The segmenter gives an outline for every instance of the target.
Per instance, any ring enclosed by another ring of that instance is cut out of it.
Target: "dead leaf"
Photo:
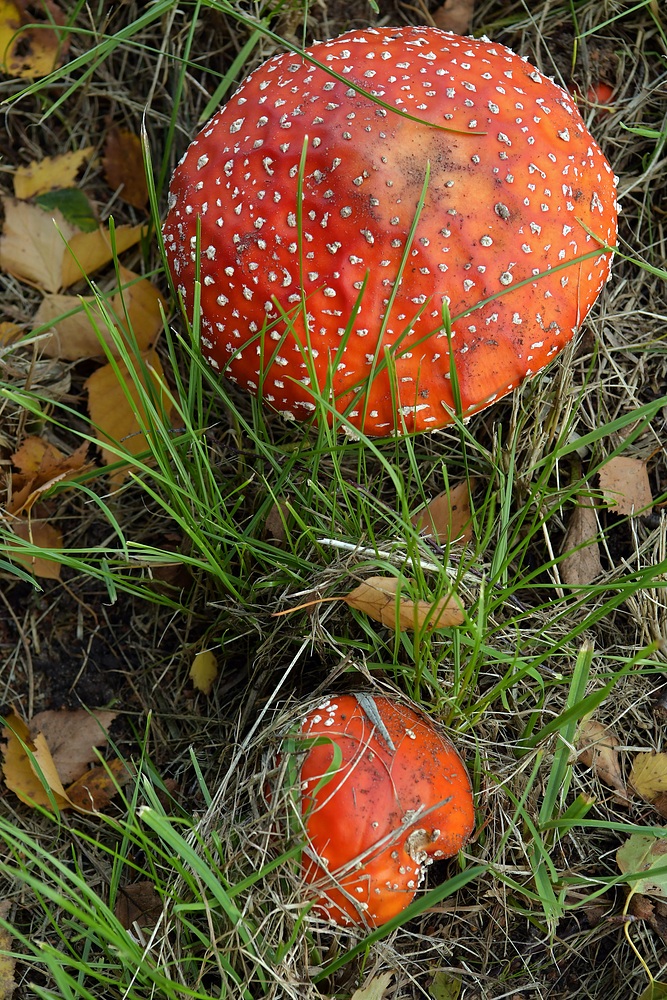
[[[50,488],[57,483],[73,479],[89,466],[85,461],[88,450],[88,442],[83,442],[75,452],[67,457],[56,447],[42,438],[31,436],[23,441],[20,447],[12,456],[13,463],[21,471],[12,478],[12,495],[6,506],[7,513],[16,515],[30,511],[37,500]]]
[[[394,975],[393,970],[379,975],[371,975],[367,981],[352,994],[351,1000],[383,1000],[386,996],[386,992]]]
[[[113,244],[107,230],[102,226],[95,232],[76,233],[69,240],[67,253],[63,256],[61,283],[61,287],[66,288],[94,272],[111,261],[115,253],[119,255],[139,241],[147,232],[147,226],[137,225],[135,226],[119,226],[114,229]]]
[[[75,283],[111,261],[115,251],[119,254],[137,242],[147,230],[144,226],[120,226],[115,229],[113,246],[108,231],[102,227],[93,232],[80,232],[56,209],[47,211],[35,204],[4,197],[1,201],[5,216],[2,235],[0,239],[0,269],[13,276],[48,292],[54,293]]]
[[[22,332],[22,327],[18,324],[8,321],[0,321],[0,347],[13,344],[20,336]]]
[[[117,712],[108,711],[64,710],[56,711],[45,711],[33,717],[29,725],[29,731],[33,739],[40,732],[48,744],[53,761],[63,785],[69,784],[85,773],[89,763],[98,760],[94,748],[107,746],[107,730],[117,715]]]
[[[610,510],[618,514],[630,516],[653,508],[653,499],[646,464],[643,460],[620,456],[615,456],[602,465],[599,471],[599,484],[604,496],[604,500]]]
[[[28,14],[28,0],[0,0],[0,71],[11,76],[32,80],[46,76],[62,63],[68,44],[67,34],[58,28],[66,23],[63,13],[52,0],[41,0],[40,5],[34,5]],[[39,20],[32,14],[33,9],[40,12]]]
[[[402,582],[404,587],[409,586],[409,581],[393,577],[373,577],[366,580],[347,595],[341,598],[350,606],[388,627],[397,630],[422,628],[439,629],[462,624],[465,619],[461,609],[463,605],[460,599],[449,594],[433,604],[422,600],[416,601],[398,596]]]
[[[45,552],[49,550],[60,550],[64,547],[61,531],[47,521],[30,517],[23,517],[17,522],[12,524],[12,532],[19,538],[30,543],[37,548]],[[38,578],[59,580],[61,572],[61,564],[45,555],[31,554],[20,549],[11,552],[12,560],[24,566]]]
[[[122,760],[115,758],[103,766],[98,765],[84,772],[78,779],[68,786],[66,790],[68,798],[74,807],[86,812],[101,812],[105,810],[120,788],[130,780],[132,775]]]
[[[475,6],[475,0],[447,0],[431,14],[435,26],[445,31],[451,31],[460,35],[467,35],[471,33],[472,20]]]
[[[106,445],[113,445],[120,450],[121,455],[135,456],[147,450],[148,444],[140,425],[147,420],[145,406],[140,397],[137,382],[146,387],[150,384],[155,395],[164,399],[165,406],[169,406],[164,389],[164,374],[160,360],[155,350],[150,350],[141,354],[141,363],[137,360],[133,361],[134,369],[132,374],[124,362],[118,361],[119,376],[111,364],[104,365],[92,374],[85,384],[88,391],[88,408],[91,420],[97,433],[104,462],[110,464],[119,461],[119,454]],[[115,470],[111,481],[118,483],[125,479],[128,469]]]
[[[163,911],[163,901],[154,884],[146,879],[138,882],[119,887],[115,910],[115,915],[127,931],[136,923],[145,931],[151,931],[155,926]]]
[[[105,171],[105,178],[111,189],[118,189],[121,199],[136,208],[141,209],[146,207],[149,195],[146,178],[141,139],[130,131],[114,126],[107,133],[103,163]]]
[[[572,586],[580,586],[590,584],[602,571],[599,547],[596,539],[599,531],[597,516],[591,497],[580,495],[572,512],[561,550],[566,554],[559,564],[560,577],[565,585]]]
[[[197,653],[192,663],[189,676],[192,681],[195,688],[206,695],[210,694],[214,682],[218,674],[218,662],[214,653],[210,650],[205,650]]]
[[[82,167],[92,156],[94,152],[94,147],[90,146],[51,157],[45,157],[39,161],[34,161],[28,165],[18,167],[14,175],[14,193],[16,198],[22,200],[57,189],[73,186]]]
[[[472,524],[470,502],[470,497],[475,485],[475,480],[471,479],[457,484],[439,494],[411,518],[411,523],[419,532],[427,537],[431,537],[440,544],[457,541],[466,542],[472,540]]]
[[[164,299],[154,285],[130,271],[120,267],[122,289],[109,297],[105,316],[95,296],[84,297],[59,294],[47,294],[43,299],[33,319],[34,327],[52,326],[51,336],[40,339],[40,348],[45,355],[73,361],[85,358],[105,356],[104,343],[113,356],[119,357],[118,347],[111,330],[112,325],[117,339],[119,330],[142,351],[146,350],[155,342],[162,327]]]
[[[649,896],[667,897],[667,837],[662,835],[666,832],[661,828],[656,828],[655,834],[632,834],[617,851],[616,858],[618,867],[622,874],[632,874],[645,873],[642,878],[629,880],[629,884],[633,892]]]
[[[592,770],[595,775],[605,784],[619,793],[620,801],[626,804],[628,799],[627,788],[622,775],[617,749],[620,743],[613,734],[602,724],[592,719],[585,719],[578,728],[576,744],[579,751],[578,759]]]
[[[9,954],[12,949],[12,939],[9,931],[0,925],[0,1000],[10,1000],[17,985],[14,978],[16,960]],[[0,920],[7,920],[10,910],[10,904],[8,900],[2,900],[0,904]]]
[[[32,806],[50,807],[53,799],[60,810],[69,805],[65,790],[59,777],[45,739],[40,733],[32,740],[27,724],[13,712],[6,720],[6,726],[1,732],[6,744],[2,769],[6,785],[23,802]]]
[[[641,798],[653,805],[662,817],[667,818],[667,752],[658,753],[640,753],[635,756],[629,779],[630,784]]]
[[[46,712],[34,717],[29,726],[14,712],[7,719],[2,734],[6,744],[2,769],[6,786],[16,794],[21,801],[32,806],[50,806],[52,798],[59,809],[78,808],[86,812],[103,810],[117,791],[131,776],[125,764],[117,758],[107,765],[86,770],[87,763],[96,757],[93,747],[106,745],[107,739],[103,728],[112,722],[117,713],[102,711],[90,713],[80,709],[70,712]],[[77,773],[77,779],[70,783],[70,776]]]

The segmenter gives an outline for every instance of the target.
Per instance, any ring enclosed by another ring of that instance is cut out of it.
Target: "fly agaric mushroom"
[[[579,329],[609,275],[617,225],[616,179],[568,93],[505,46],[425,27],[353,29],[331,41],[314,44],[301,55],[279,54],[259,67],[191,143],[173,176],[163,234],[173,279],[192,317],[197,277],[201,282],[200,324],[203,352],[214,367],[290,418],[308,418],[322,393],[326,405],[346,415],[346,428],[376,435],[434,429],[449,422],[456,405],[450,369],[454,367],[463,417],[482,409],[544,368]]]
[[[316,893],[315,912],[341,925],[360,923],[377,927],[404,910],[413,899],[430,863],[453,855],[469,840],[475,820],[471,785],[464,763],[450,742],[425,717],[395,699],[360,694],[329,698],[306,716],[299,735],[313,742],[300,768],[301,807],[307,843],[302,860],[302,875]]]

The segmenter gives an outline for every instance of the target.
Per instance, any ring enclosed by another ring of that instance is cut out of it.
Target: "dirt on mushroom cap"
[[[188,310],[193,310],[195,275],[200,268],[202,347],[213,366],[290,418],[307,418],[316,407],[312,393],[323,393],[352,426],[373,435],[437,428],[449,422],[456,403],[450,373],[450,341],[464,417],[488,405],[542,369],[569,341],[586,316],[609,275],[616,230],[615,177],[567,93],[506,47],[426,28],[356,30],[306,50],[303,57],[283,53],[259,67],[191,144],[173,177],[164,235],[173,275]]]

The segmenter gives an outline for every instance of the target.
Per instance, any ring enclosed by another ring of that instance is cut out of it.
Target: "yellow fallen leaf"
[[[67,251],[62,258],[61,287],[66,288],[94,272],[112,260],[115,253],[120,254],[138,242],[147,231],[147,227],[143,225],[119,226],[115,228],[113,245],[108,231],[102,227],[93,233],[77,232],[69,238]]]
[[[385,1000],[389,986],[394,975],[393,970],[376,976],[371,974],[363,986],[357,989],[352,996],[350,1000]]]
[[[14,175],[14,194],[17,199],[27,199],[43,193],[62,188],[74,186],[78,174],[83,164],[91,158],[94,152],[94,146],[90,146],[51,157],[45,157],[39,161],[34,161],[28,165],[18,167]]]
[[[634,759],[629,779],[630,783],[641,798],[648,802],[652,802],[662,793],[667,792],[667,752],[649,753],[637,753]]]
[[[102,366],[90,376],[85,384],[88,392],[88,410],[99,441],[103,459],[106,464],[113,464],[126,455],[130,458],[148,450],[147,440],[141,428],[147,421],[146,409],[140,395],[138,383],[146,388],[149,384],[155,396],[163,398],[165,407],[169,408],[169,402],[164,396],[164,373],[156,350],[152,349],[141,355],[141,364],[136,359],[133,363],[134,370],[131,374],[125,362],[118,362],[120,379],[112,363]],[[115,470],[111,478],[113,483],[121,483],[129,468]]]
[[[602,465],[599,471],[599,485],[604,494],[605,502],[613,512],[629,516],[651,509],[654,503],[646,465],[643,460],[621,456],[615,456]]]
[[[67,796],[59,777],[46,741],[40,733],[32,740],[28,727],[20,717],[13,713],[5,719],[6,725],[2,732],[6,745],[2,769],[6,786],[23,802],[34,807],[38,805],[50,807],[53,799],[59,808],[66,808],[68,804]]]
[[[36,79],[47,75],[53,71],[60,62],[67,47],[67,37],[58,27],[65,23],[62,12],[52,0],[47,4],[35,5],[36,9],[45,12],[39,21],[25,12],[26,4],[8,0],[0,0],[0,72],[19,78]]]
[[[470,496],[476,481],[471,479],[457,484],[439,494],[411,518],[411,523],[425,536],[434,538],[440,544],[457,541],[466,542],[472,539],[472,524],[470,502]]]
[[[18,324],[8,321],[0,321],[0,347],[9,345],[15,342],[20,336],[23,328]]]
[[[22,518],[16,523],[12,524],[13,533],[19,538],[29,542],[40,550],[62,549],[63,541],[61,531],[46,521],[27,517]],[[45,555],[33,554],[20,550],[11,552],[11,558],[16,562],[23,565],[37,577],[56,580],[60,578],[61,570],[61,564]]]
[[[218,661],[214,654],[211,650],[205,650],[197,653],[191,666],[190,673],[190,678],[193,682],[194,687],[206,695],[210,694],[214,682],[218,674]]]
[[[144,163],[142,143],[140,137],[134,133],[113,125],[107,134],[103,162],[106,181],[112,189],[118,190],[120,198],[137,209],[143,209],[147,204],[149,196]]]
[[[347,595],[342,598],[348,605],[364,613],[388,627],[397,630],[424,628],[431,630],[459,625],[465,620],[462,611],[463,604],[458,597],[448,595],[433,604],[423,600],[414,601],[400,596],[401,582],[405,587],[410,582],[406,580],[402,581],[396,577],[373,577],[366,580]]]
[[[75,452],[67,456],[52,444],[37,436],[30,436],[24,440],[19,448],[12,456],[12,462],[21,471],[12,478],[12,495],[6,506],[7,512],[16,515],[30,511],[34,504],[47,490],[57,483],[72,479],[88,466],[85,462],[89,443],[83,442]]]
[[[146,350],[155,342],[162,327],[163,298],[155,286],[127,269],[121,268],[122,289],[110,296],[104,314],[95,296],[83,297],[60,294],[47,294],[43,299],[33,319],[33,327],[52,326],[51,335],[40,340],[40,348],[45,355],[73,361],[105,355],[102,343],[106,344],[112,355],[118,357],[118,348],[110,327],[121,330],[128,339],[128,316],[133,340],[141,351]]]

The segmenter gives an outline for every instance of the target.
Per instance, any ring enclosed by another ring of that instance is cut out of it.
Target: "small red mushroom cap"
[[[451,368],[455,368],[463,416],[479,411],[545,367],[578,330],[608,277],[617,233],[616,179],[568,93],[506,47],[422,26],[351,31],[299,54],[279,54],[258,68],[195,138],[174,173],[163,234],[173,279],[192,317],[197,272],[201,281],[201,344],[212,366],[290,418],[308,418],[318,398],[345,415],[347,426],[374,436],[437,428],[449,422],[456,407]]]
[[[307,843],[302,862],[302,874],[316,894],[315,912],[342,926],[357,923],[378,927],[403,911],[412,901],[430,863],[452,856],[466,844],[474,827],[473,797],[466,767],[454,747],[426,717],[395,699],[359,695],[332,697],[310,712],[301,726],[301,736],[321,739],[308,751],[301,768],[301,799]]]

